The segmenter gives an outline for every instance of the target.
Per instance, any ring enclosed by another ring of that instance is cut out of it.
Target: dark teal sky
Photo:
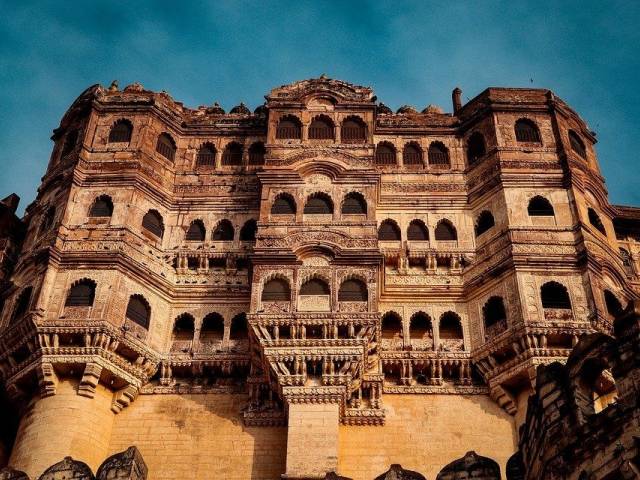
[[[598,134],[597,150],[613,203],[640,205],[639,167],[640,132],[640,2],[562,1],[490,2],[468,1],[409,2],[303,1],[122,2],[37,2],[0,0],[0,169],[0,196],[16,191],[22,198],[22,209],[33,200],[53,146],[49,138],[68,106],[84,88],[95,83],[107,85],[116,78],[122,87],[137,80],[150,89],[167,91],[177,100],[193,107],[218,101],[228,110],[242,100],[254,109],[271,87],[322,74],[373,87],[379,99],[394,108],[406,103],[421,108],[433,102],[450,112],[450,91],[460,85],[464,99],[471,98],[488,86],[529,86],[550,88],[570,104]]]

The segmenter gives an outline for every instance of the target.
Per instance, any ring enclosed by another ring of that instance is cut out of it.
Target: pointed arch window
[[[112,127],[109,133],[108,143],[129,143],[131,139],[132,135],[133,127],[130,121],[125,119],[117,121]]]
[[[495,226],[494,218],[491,212],[485,210],[481,212],[477,219],[475,229],[476,238],[489,230]]]
[[[544,284],[541,288],[541,299],[543,308],[560,309],[571,309],[571,304],[569,295],[566,287],[558,282],[552,281]]]
[[[176,146],[175,142],[171,136],[167,133],[163,133],[158,136],[156,147],[156,151],[161,155],[170,161],[174,161],[175,157],[176,150]]]
[[[265,158],[266,150],[264,144],[261,142],[255,142],[250,146],[249,151],[249,165],[259,166],[265,164]]]
[[[429,241],[429,233],[427,228],[425,224],[420,220],[415,219],[411,221],[407,230],[407,239],[411,241]]]
[[[300,295],[330,295],[330,289],[328,285],[323,279],[314,278],[307,281],[301,286],[300,291]]]
[[[243,155],[243,146],[236,142],[230,142],[225,148],[222,157],[222,166],[238,166],[242,165]]]
[[[234,238],[234,228],[230,221],[226,219],[222,219],[218,224],[213,232],[212,237],[212,241],[232,241]]]
[[[397,241],[401,240],[401,233],[399,228],[397,224],[389,219],[382,222],[378,230],[378,240],[383,241]]]
[[[126,318],[146,329],[149,328],[151,308],[145,298],[141,295],[136,295],[131,296],[127,306],[126,315],[125,313]]]
[[[391,144],[387,142],[380,142],[377,147],[375,154],[375,158],[376,164],[384,166],[389,165],[396,165],[396,151],[395,147]]]
[[[292,215],[296,213],[296,205],[294,200],[292,196],[288,194],[279,194],[274,201],[271,210],[271,214],[278,215]]]
[[[450,162],[448,149],[440,142],[434,142],[429,145],[428,155],[429,165],[434,168],[438,168],[445,169],[450,167]]]
[[[290,301],[291,297],[290,287],[288,282],[281,278],[276,278],[270,280],[264,285],[261,297],[261,301]]]
[[[598,231],[604,235],[606,235],[606,231],[604,226],[599,216],[595,210],[589,206],[588,211],[588,218],[591,225],[595,227]]]
[[[584,143],[578,134],[574,130],[569,130],[569,137],[571,149],[581,157],[586,160],[587,154],[586,148]]]
[[[349,117],[343,121],[341,128],[341,141],[344,143],[366,143],[366,126],[360,117]]]
[[[361,215],[367,213],[367,204],[365,199],[363,195],[357,192],[351,192],[345,196],[344,200],[342,204],[342,214],[350,214]]]
[[[204,241],[206,237],[206,230],[204,224],[201,220],[194,220],[190,225],[185,237],[185,240],[190,241]]]
[[[435,239],[439,241],[453,241],[457,240],[457,233],[455,228],[451,222],[445,219],[439,222],[436,227],[435,232]]]
[[[89,217],[111,217],[113,212],[113,205],[112,201],[110,197],[106,195],[101,195],[95,199],[91,206],[89,213]]]
[[[288,115],[281,118],[278,123],[276,130],[276,139],[301,139],[301,124],[300,120],[296,116]]]
[[[256,240],[257,227],[257,223],[255,219],[251,219],[246,221],[240,231],[240,241],[245,241],[250,242]]]
[[[155,210],[149,210],[144,216],[142,221],[142,225],[143,229],[147,231],[153,235],[159,238],[163,238],[164,229],[163,220],[161,215]]]
[[[82,307],[89,307],[93,305],[95,296],[96,283],[93,281],[88,279],[84,279],[73,284],[69,291],[65,302],[65,306]]]
[[[326,215],[333,213],[333,203],[328,195],[320,193],[310,196],[305,205],[303,213],[307,215],[322,214]]]
[[[470,166],[476,163],[480,159],[486,155],[486,150],[485,141],[483,135],[479,132],[474,132],[469,138],[467,142],[467,157],[468,165]]]
[[[319,116],[314,118],[309,126],[309,140],[334,140],[334,125],[332,121],[328,118],[324,116]]]
[[[552,204],[545,197],[539,196],[534,196],[530,201],[528,207],[528,212],[529,216],[554,216],[554,210]]]
[[[200,167],[215,167],[216,159],[216,150],[214,146],[208,143],[202,145],[198,151],[196,158],[196,165]]]
[[[536,143],[541,143],[541,139],[539,130],[536,124],[532,121],[528,119],[519,119],[515,124],[515,133],[517,142]]]
[[[359,279],[348,279],[341,283],[338,293],[338,301],[347,301],[366,302],[368,299],[368,291],[366,283]]]
[[[406,144],[403,150],[403,165],[408,166],[418,167],[423,165],[422,153],[422,149],[415,143],[411,142]]]

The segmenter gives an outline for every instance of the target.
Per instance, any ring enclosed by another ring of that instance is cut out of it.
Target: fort
[[[74,101],[53,133],[53,150],[36,199],[18,219],[18,197],[12,194],[0,203],[0,408],[0,480],[117,479],[354,479],[610,480],[640,478],[638,393],[640,389],[640,208],[610,204],[594,148],[596,136],[574,110],[548,89],[489,88],[463,105],[459,88],[452,91],[452,113],[431,104],[421,111],[406,105],[394,112],[378,100],[371,89],[323,76],[273,88],[253,112],[242,103],[227,112],[216,103],[193,109],[139,84],[89,87]]]

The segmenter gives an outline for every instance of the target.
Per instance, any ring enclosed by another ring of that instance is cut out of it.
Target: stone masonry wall
[[[508,458],[517,446],[512,417],[499,407],[489,398],[484,396],[440,395],[419,396],[407,395],[389,395],[384,397],[384,405],[387,410],[385,427],[340,426],[338,473],[356,480],[371,480],[387,470],[390,464],[399,463],[406,469],[420,472],[431,480],[446,464],[470,450],[489,456],[499,463],[503,472]]]

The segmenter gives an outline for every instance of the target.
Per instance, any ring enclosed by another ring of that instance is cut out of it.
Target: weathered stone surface
[[[513,451],[518,427],[527,420],[526,401],[537,382],[540,417],[526,427],[532,436],[543,423],[555,434],[585,425],[604,412],[614,382],[621,400],[634,397],[638,382],[633,363],[639,349],[626,339],[610,371],[589,379],[604,393],[595,404],[574,384],[583,373],[611,360],[609,345],[614,316],[640,291],[640,209],[610,205],[593,146],[594,135],[574,111],[547,89],[489,88],[463,106],[459,89],[453,91],[454,114],[437,107],[391,109],[378,102],[372,89],[323,76],[273,88],[255,113],[241,103],[227,112],[217,104],[190,109],[166,93],[149,91],[139,84],[88,87],[72,104],[53,134],[54,148],[37,197],[21,220],[15,214],[18,199],[9,195],[0,204],[0,379],[9,398],[22,409],[15,442],[0,449],[11,453],[7,463],[33,477],[68,455],[96,470],[105,457],[134,444],[140,449],[153,479],[193,478],[270,479],[285,474],[321,477],[331,470],[358,480],[370,479],[396,462],[432,478],[453,459],[475,448],[504,464]],[[112,458],[116,474],[139,478],[145,465],[132,450]],[[564,371],[560,366],[576,344],[580,351]],[[328,434],[324,445],[310,429]],[[0,429],[2,441],[14,434]]]

